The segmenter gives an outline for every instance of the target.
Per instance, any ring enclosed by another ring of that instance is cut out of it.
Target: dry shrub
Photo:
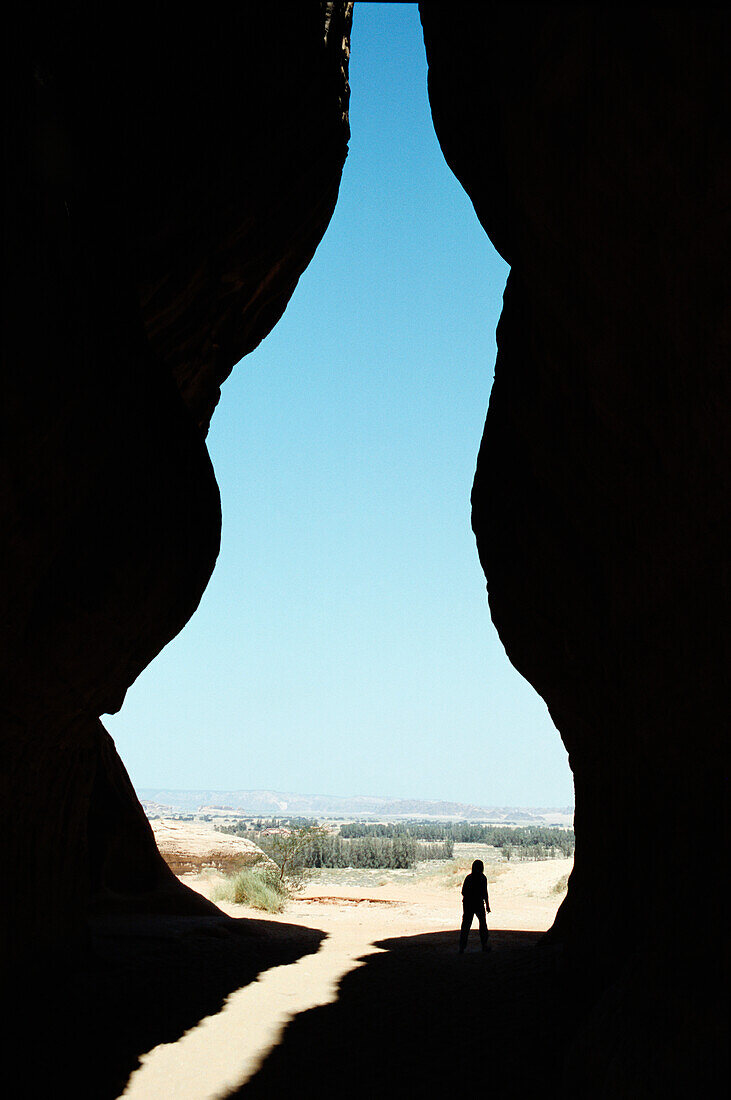
[[[271,912],[281,912],[289,895],[286,886],[280,878],[278,872],[273,872],[269,869],[253,867],[241,870],[218,883],[212,891],[211,900],[220,901],[243,905]]]

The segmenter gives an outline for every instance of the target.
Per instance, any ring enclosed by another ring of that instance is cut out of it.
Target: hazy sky
[[[338,205],[328,230],[281,321],[258,349],[242,361],[226,384],[207,440],[223,498],[223,539],[218,565],[195,617],[132,686],[120,715],[104,719],[137,787],[267,789],[315,794],[442,798],[491,805],[562,806],[573,803],[573,786],[565,752],[542,701],[508,662],[489,617],[485,586],[470,526],[469,496],[495,363],[495,330],[508,268],[488,240],[439,149],[428,109],[425,54],[416,4],[355,5],[350,74],[352,135]]]

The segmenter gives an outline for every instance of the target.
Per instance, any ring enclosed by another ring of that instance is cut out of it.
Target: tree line
[[[330,835],[316,839],[308,848],[305,854],[306,865],[315,868],[320,867],[339,868],[410,868],[416,863],[424,860],[449,859],[453,858],[453,842],[447,839],[437,843],[420,843],[413,837],[406,835],[384,838],[369,836],[358,838],[345,838],[341,835]]]
[[[303,824],[300,820],[262,819],[254,822],[239,822],[230,826],[219,826],[220,831],[249,839],[279,863],[277,853],[288,843],[283,835],[266,831],[280,829],[298,836],[297,864],[304,867],[409,868],[421,860],[453,859],[454,843],[484,843],[497,848],[506,860],[540,860],[573,856],[575,842],[574,831],[545,826],[510,827],[495,825],[476,825],[465,822],[447,823],[349,823],[341,825],[338,833],[332,833],[316,823]]]
[[[265,831],[279,826],[267,823],[264,831],[250,826],[254,823],[240,822],[230,826],[220,826],[219,831],[249,839],[259,847],[279,865],[283,854],[296,846],[297,850],[295,863],[300,867],[407,869],[422,860],[449,859],[453,858],[453,841],[446,837],[435,843],[421,843],[415,838],[405,834],[389,838],[370,836],[355,838],[345,838],[338,834],[329,832],[316,823],[297,827],[290,831],[288,826],[284,835]]]
[[[347,823],[340,826],[340,836],[351,838],[362,838],[366,837],[391,838],[407,836],[419,841],[463,843],[486,843],[501,850],[505,858],[542,859],[573,856],[575,844],[574,830],[545,826],[510,827],[506,826],[473,824],[466,822],[429,822],[425,823]]]

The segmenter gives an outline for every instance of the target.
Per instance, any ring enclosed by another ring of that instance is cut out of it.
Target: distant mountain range
[[[361,796],[348,797],[323,795],[306,795],[265,790],[244,791],[182,790],[147,788],[136,791],[148,814],[226,812],[266,816],[339,817],[419,817],[452,818],[490,822],[572,824],[574,807],[553,808],[487,807],[448,801]]]

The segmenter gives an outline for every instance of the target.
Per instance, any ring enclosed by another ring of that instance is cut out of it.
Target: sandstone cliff
[[[8,37],[15,45],[6,136],[8,194],[5,206],[5,331],[0,505],[5,546],[2,628],[3,835],[16,835],[8,871],[25,889],[14,891],[1,916],[11,954],[84,935],[84,914],[91,892],[117,874],[117,890],[134,894],[174,888],[123,768],[97,716],[118,709],[131,682],[194,613],[219,553],[220,502],[204,436],[223,378],[278,320],[328,223],[336,198],[349,135],[347,70],[350,4],[308,2],[273,12],[269,6],[238,6],[205,20],[199,10],[153,4],[140,15],[87,4],[69,7],[29,6],[9,20]],[[179,890],[180,902],[199,909],[199,901]]]
[[[608,1090],[636,1077],[637,1096],[653,1076],[656,1058],[635,1039],[641,1033],[666,1047],[672,1034],[683,1035],[664,1064],[662,1079],[672,1092],[680,1080],[691,1090],[718,1027],[722,984],[705,985],[711,962],[685,937],[698,896],[703,896],[706,934],[721,944],[725,919],[713,882],[714,846],[699,846],[689,820],[704,821],[713,836],[725,836],[723,759],[727,726],[728,612],[729,399],[726,194],[730,177],[726,119],[728,63],[721,44],[729,31],[719,11],[546,5],[462,5],[459,20],[444,4],[422,3],[421,9],[429,66],[429,91],[435,125],[446,158],[470,195],[481,223],[511,268],[499,328],[496,372],[472,496],[473,525],[487,581],[491,615],[512,662],[543,696],[566,745],[575,781],[576,865],[552,938],[562,943],[577,997],[589,1004],[608,986],[615,1003],[602,1009],[601,1028],[615,1045],[601,1071]]]

